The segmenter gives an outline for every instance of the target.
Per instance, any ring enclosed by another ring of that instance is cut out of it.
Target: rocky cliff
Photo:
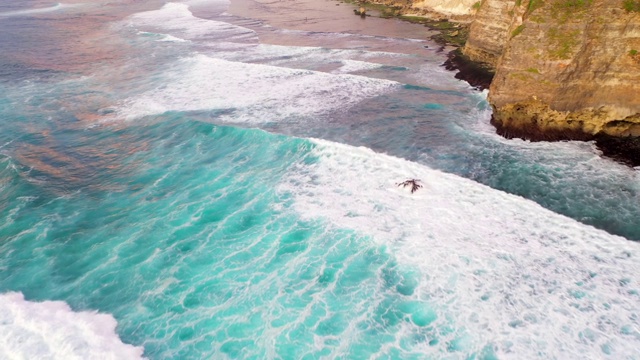
[[[471,26],[470,36],[464,52],[473,59],[495,65],[496,73],[490,88],[489,100],[494,110],[494,123],[503,135],[539,139],[586,139],[603,134],[620,137],[640,136],[640,24],[640,12],[625,10],[625,0],[485,0],[478,12],[477,18]]]
[[[469,37],[464,48],[464,53],[473,60],[485,63],[495,68],[498,60],[503,53],[508,41],[511,30],[522,23],[523,7],[515,5],[515,1],[495,0],[484,0],[481,4],[470,27]]]
[[[455,21],[469,24],[469,36],[462,52],[473,61],[483,63],[496,70],[488,94],[493,109],[493,123],[500,134],[509,137],[520,137],[533,140],[596,139],[601,144],[615,144],[616,150],[635,165],[640,165],[640,0],[381,0],[377,0],[406,14],[427,16],[432,18],[445,17]],[[632,150],[636,155],[623,154]],[[631,143],[631,150],[624,142]]]

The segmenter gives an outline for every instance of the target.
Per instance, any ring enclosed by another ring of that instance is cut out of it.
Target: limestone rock
[[[600,0],[485,0],[471,28],[471,33],[464,52],[473,59],[495,64],[496,74],[489,90],[489,100],[494,109],[494,124],[504,133],[527,138],[578,138],[598,134],[618,136],[640,136],[640,62],[637,57],[640,50],[640,13],[624,11],[622,1]]]
[[[389,0],[375,1],[395,7],[402,13],[420,15],[437,19],[444,17],[457,22],[470,22],[469,35],[463,53],[471,60],[484,63],[496,71],[489,90],[489,101],[493,108],[493,122],[501,134],[539,140],[586,139],[605,136],[624,137],[640,137],[640,12],[634,9],[640,8],[640,0]],[[633,9],[629,10],[629,3],[633,3]]]
[[[471,15],[474,11],[474,4],[481,2],[477,0],[422,0],[422,1],[413,1],[413,7],[427,9],[438,12],[446,16],[463,15]]]
[[[465,46],[464,51],[465,55],[469,56],[472,60],[485,63],[495,68],[499,57],[503,54],[506,45],[509,39],[510,30],[520,25],[523,10],[522,7],[516,6],[514,1],[498,0],[484,0],[481,5],[473,21],[470,26],[469,37]]]
[[[421,16],[432,19],[437,20],[444,18],[462,23],[470,23],[482,0],[390,0],[374,0],[370,2],[387,5],[399,9],[401,14],[413,16]]]

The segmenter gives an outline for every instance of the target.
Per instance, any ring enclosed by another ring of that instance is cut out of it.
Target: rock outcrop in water
[[[604,152],[640,166],[640,154],[627,154],[640,148],[640,0],[484,0],[472,2],[463,0],[410,1],[403,8],[405,13],[421,8],[423,13],[437,12],[455,19],[471,20],[468,39],[462,52],[473,61],[484,63],[496,70],[490,86],[489,101],[493,108],[493,123],[500,134],[509,137],[520,137],[532,140],[595,139]],[[612,144],[625,144],[622,148],[606,149]],[[389,0],[386,4],[402,3]]]

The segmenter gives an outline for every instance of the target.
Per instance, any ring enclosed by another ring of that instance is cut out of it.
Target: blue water
[[[486,95],[457,80],[440,66],[446,55],[426,49],[417,26],[414,39],[290,30],[227,14],[227,2],[194,3],[122,2],[103,4],[31,2],[16,3],[0,2],[0,211],[0,293],[21,292],[29,302],[64,301],[72,312],[97,311],[117,320],[114,338],[140,348],[149,359],[251,358],[313,359],[318,358],[365,359],[639,358],[640,338],[638,263],[640,232],[640,183],[637,171],[600,156],[592,143],[531,143],[498,137],[490,125]],[[59,354],[55,345],[17,346],[0,342],[0,355],[34,350],[37,357]],[[93,352],[90,331],[78,331],[73,350]],[[409,177],[421,178],[424,187],[413,195],[395,185]],[[56,326],[35,336],[32,345],[52,336]]]

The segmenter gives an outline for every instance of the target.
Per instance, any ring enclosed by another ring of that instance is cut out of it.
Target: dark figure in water
[[[406,187],[410,185],[411,187],[411,193],[413,193],[419,189],[420,188],[422,188],[422,185],[419,184],[420,180],[418,179],[409,179],[405,181],[397,184],[397,186],[401,186]]]

